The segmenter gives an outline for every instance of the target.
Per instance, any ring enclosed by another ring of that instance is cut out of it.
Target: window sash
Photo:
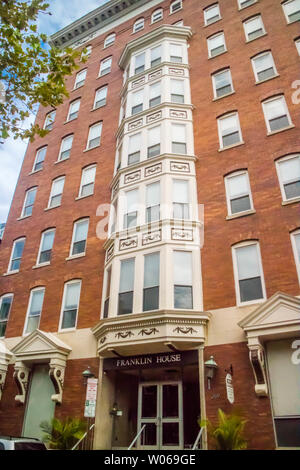
[[[88,144],[87,148],[90,149],[100,145],[101,140],[102,128],[102,122],[100,123],[98,123],[90,127],[89,132],[88,140]]]
[[[53,245],[54,241],[55,231],[53,231],[55,230],[49,231],[42,234],[41,246],[38,264],[42,264],[42,263],[50,261]]]
[[[119,293],[133,292],[134,288],[134,280],[135,262],[135,258],[130,258],[121,261],[120,272],[120,276]]]
[[[178,63],[182,63],[183,61],[183,56],[182,45],[176,44],[170,44],[170,61],[173,62]]]
[[[102,61],[101,60],[100,67],[100,71],[99,76],[102,76],[107,74],[110,73],[111,69],[112,62],[112,58],[109,58]]]
[[[141,53],[143,54],[136,55],[135,58],[135,74],[143,72],[145,68],[145,53]]]
[[[54,121],[55,120],[56,112],[57,111],[53,111],[48,114],[47,115],[45,120],[44,129],[48,130],[52,130]]]
[[[300,0],[293,0],[293,1],[283,4],[284,9],[289,23],[291,23],[300,19]]]
[[[114,44],[116,38],[116,34],[114,33],[106,37],[106,38],[104,42],[104,47],[107,47],[113,44]]]
[[[74,227],[74,231],[72,247],[71,256],[77,255],[80,254],[85,253],[87,237],[88,235],[89,221],[87,220],[83,220],[85,221],[80,221],[75,223]]]
[[[212,23],[220,19],[220,9],[218,4],[216,5],[212,5],[214,6],[210,7],[205,10],[204,11],[205,24],[207,25]]]
[[[36,171],[42,169],[46,154],[47,150],[47,146],[45,146],[37,151],[34,166],[33,171]]]
[[[94,105],[94,109],[99,109],[97,108],[104,106],[106,103],[108,87],[104,87],[96,91]]]
[[[182,1],[180,0],[173,2],[170,7],[171,14],[172,13],[173,13],[177,11],[182,8]]]
[[[0,338],[5,337],[5,334],[8,321],[11,308],[13,299],[13,295],[5,295],[0,298]]]
[[[153,12],[152,17],[152,23],[154,23],[154,22],[158,21],[163,18],[163,11],[164,10],[160,9]]]
[[[64,305],[63,307],[62,324],[61,329],[75,328],[76,322],[79,305],[80,298],[81,282],[75,282],[73,283],[65,285]]]
[[[215,95],[216,97],[220,97],[233,91],[232,84],[232,82],[230,70],[226,70],[222,72],[214,75],[213,74],[213,78],[215,87]]]
[[[65,178],[61,178],[61,179],[54,181],[53,180],[51,192],[50,199],[49,207],[60,205],[64,187]]]
[[[211,57],[212,57],[219,54],[224,51],[225,51],[225,38],[223,33],[216,36],[208,39],[208,43],[209,53]]]
[[[144,19],[141,19],[136,21],[133,28],[133,32],[137,32],[143,29],[144,29]]]
[[[264,108],[267,121],[271,132],[283,128],[287,127],[290,123],[285,101],[282,97],[268,102],[262,103]]]
[[[31,216],[35,200],[37,189],[35,188],[31,189],[33,190],[28,190],[26,193],[24,207],[22,216]]]
[[[72,146],[73,140],[73,135],[69,136],[68,136],[62,139],[61,147],[60,151],[59,158],[60,161],[69,158]]]
[[[192,253],[185,251],[173,251],[173,275],[174,285],[191,286],[193,285],[192,264]]]
[[[25,240],[23,239],[24,240],[19,240],[14,242],[13,248],[11,261],[9,271],[14,271],[19,270],[22,257],[25,244]]]
[[[84,85],[87,73],[87,71],[86,69],[82,71],[81,70],[78,74],[77,72],[75,83],[75,89],[80,87],[80,86]]]

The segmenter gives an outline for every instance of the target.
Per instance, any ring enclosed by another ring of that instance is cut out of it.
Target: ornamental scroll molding
[[[162,171],[162,163],[159,163],[155,165],[151,165],[150,167],[146,167],[145,170],[145,177],[146,177],[161,173]]]
[[[64,361],[54,359],[51,359],[50,362],[49,376],[54,386],[55,392],[56,393],[51,396],[51,400],[57,403],[61,404],[62,402],[63,386],[64,382],[65,368],[66,365]]]
[[[196,330],[191,327],[178,327],[174,329],[173,332],[177,332],[179,335],[179,333],[186,334],[190,334],[197,333],[197,330]]]
[[[123,332],[120,332],[116,333],[115,337],[119,339],[121,339],[119,338],[125,339],[129,337],[129,338],[135,334],[131,331],[127,331]]]
[[[140,335],[145,336],[143,335],[149,336],[153,334],[159,333],[159,330],[158,329],[154,327],[155,328],[143,329],[137,334]]]
[[[143,119],[138,119],[140,120],[137,120],[128,124],[128,131],[137,129],[138,128],[142,126],[143,124]]]
[[[151,123],[161,118],[162,116],[162,111],[159,111],[157,112],[147,116],[146,119],[146,123]]]
[[[170,162],[170,170],[174,172],[190,173],[190,167],[189,163],[179,162]]]
[[[154,72],[149,74],[148,76],[148,80],[150,81],[161,76],[162,76],[162,69],[158,70]]]
[[[28,385],[30,370],[25,364],[21,362],[15,364],[15,369],[14,374],[13,376],[17,386],[19,394],[15,396],[15,401],[19,402],[19,403],[23,404],[25,403],[27,388],[28,390]]]
[[[184,75],[184,71],[183,69],[175,68],[171,67],[173,68],[169,68],[169,74],[178,76],[182,76]]]
[[[146,245],[160,241],[161,241],[161,230],[158,230],[153,232],[144,234],[142,236],[142,245]]]
[[[6,347],[4,343],[5,342],[0,341],[0,401],[1,401],[3,389],[5,384],[8,367],[10,361],[13,355]]]
[[[254,375],[256,384],[255,385],[255,393],[261,397],[268,396],[268,388],[266,374],[265,355],[264,350],[262,346],[258,346],[254,349],[251,348],[249,353],[251,365],[253,370]]]
[[[133,237],[125,239],[121,239],[119,245],[119,250],[121,251],[130,248],[136,248],[138,245],[138,239],[136,235],[135,237]]]
[[[183,119],[187,119],[187,112],[185,111],[180,110],[170,109],[170,117],[172,118]]]
[[[146,79],[145,80],[145,76],[143,76],[143,77],[139,79],[132,82],[132,88],[135,88],[139,86],[144,84]]]
[[[172,240],[176,240],[193,241],[193,230],[188,230],[172,228],[171,231],[171,238]]]
[[[126,184],[138,181],[141,179],[141,170],[137,170],[139,171],[132,172],[128,174],[125,175],[124,180],[124,184]]]

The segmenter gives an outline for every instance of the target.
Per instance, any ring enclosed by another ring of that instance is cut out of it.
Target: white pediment
[[[59,353],[64,355],[68,355],[72,349],[72,348],[67,345],[50,333],[46,333],[40,330],[36,330],[21,340],[11,351],[17,358],[27,357],[28,355],[32,356],[37,355],[45,355],[49,354],[49,357],[56,353]]]
[[[8,364],[13,355],[9,349],[6,346],[4,342],[5,341],[0,340],[0,367],[2,363],[3,364]]]

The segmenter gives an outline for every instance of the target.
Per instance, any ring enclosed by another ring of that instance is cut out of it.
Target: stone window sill
[[[255,85],[259,85],[259,84],[267,82],[276,78],[280,76],[278,73],[276,74],[271,77],[260,81],[256,81],[255,84]]]
[[[94,195],[94,193],[84,196],[79,196],[75,198],[76,202],[78,200],[84,199],[90,197]]]
[[[211,60],[216,58],[228,52],[228,50],[226,50],[214,56],[208,56],[208,59]]]
[[[285,127],[285,128],[270,132],[267,133],[267,136],[271,136],[275,134],[289,130],[295,127],[296,126],[292,124],[292,125]]]
[[[45,266],[49,266],[50,264],[50,262],[44,262],[46,263],[42,263],[38,265],[33,266],[32,269],[36,269],[41,268]]]
[[[23,216],[16,219],[19,221],[20,221],[28,218],[32,216],[30,215],[26,215],[28,216]]]
[[[13,275],[19,273],[19,270],[14,270],[16,271],[12,271],[4,273],[3,276],[8,276]]]
[[[256,210],[252,209],[250,210],[226,216],[226,220],[230,220],[238,218],[243,217],[257,213],[256,212]]]
[[[86,254],[87,253],[81,253],[81,254],[70,256],[66,258],[66,261],[72,260],[84,257]]]
[[[215,24],[221,20],[222,20],[222,17],[219,18],[213,22],[212,23],[203,25],[203,28],[206,28],[210,26]]]
[[[102,145],[100,144],[96,146],[91,148],[87,148],[84,150],[82,151],[85,152],[92,151],[93,150],[100,147]]]
[[[48,207],[44,209],[44,211],[48,211],[59,207],[62,205],[60,204],[52,207]]]
[[[245,142],[243,141],[238,143],[222,148],[218,149],[219,152],[221,152],[237,147],[245,144]]]
[[[282,201],[282,204],[283,206],[295,203],[299,203],[300,201],[300,197],[298,197],[290,200]]]
[[[257,37],[251,39],[247,39],[246,42],[246,43],[250,43],[256,40],[257,40],[262,37],[267,36],[268,33],[266,32]]]
[[[235,94],[235,91],[234,90],[232,91],[231,92],[226,94],[219,97],[215,97],[213,100],[213,101],[217,101],[223,98],[227,98],[225,97]]]

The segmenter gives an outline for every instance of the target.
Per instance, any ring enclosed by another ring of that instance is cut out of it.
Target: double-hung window
[[[56,207],[61,205],[62,196],[64,187],[65,179],[64,175],[63,177],[58,178],[53,181],[49,199],[48,208],[51,208]]]
[[[151,19],[151,23],[154,23],[161,20],[163,17],[163,9],[162,8],[155,10],[152,14]]]
[[[281,159],[276,162],[278,176],[280,184],[283,201],[287,201],[295,199],[300,197],[300,155],[291,155],[282,159]]]
[[[276,76],[277,76],[277,72],[272,54],[271,52],[266,52],[261,54],[260,54],[252,59],[252,65],[255,77],[257,83],[263,81],[267,80]]]
[[[79,192],[79,198],[87,196],[92,195],[94,191],[94,187],[96,171],[96,167],[95,165],[82,169],[82,174]]]
[[[292,233],[291,234],[291,238],[292,244],[295,260],[298,276],[299,282],[300,284],[300,230],[297,230]],[[1,329],[1,325],[0,323],[0,327]],[[1,332],[0,335],[1,337]]]
[[[182,9],[182,0],[176,0],[172,2],[170,6],[170,14],[175,13],[181,9]]]
[[[173,180],[173,218],[178,219],[189,219],[189,185],[188,181],[179,179],[177,180]]]
[[[209,57],[211,58],[221,54],[226,51],[225,37],[223,32],[221,32],[207,39]]]
[[[133,309],[133,303],[134,281],[135,259],[131,258],[127,259],[121,261],[120,274],[119,296],[118,301],[118,315],[128,314],[132,313]]]
[[[297,49],[299,55],[300,57],[300,38],[299,38],[295,40],[296,49]]]
[[[5,334],[9,316],[12,304],[13,298],[13,294],[4,294],[0,299],[0,338],[1,338],[5,337]]]
[[[218,119],[219,138],[220,144],[220,148],[222,149],[242,142],[242,138],[239,120],[238,113],[236,112],[232,114],[227,115]]]
[[[80,298],[81,284],[81,280],[75,280],[69,282],[65,284],[63,299],[61,318],[61,323],[60,330],[67,329],[72,329],[76,327]]]
[[[144,89],[142,89],[132,94],[132,110],[131,114],[134,115],[142,111],[143,111],[143,105],[144,93]]]
[[[101,61],[100,66],[99,76],[103,76],[109,73],[110,73],[111,69],[112,61],[112,56]]]
[[[155,126],[157,127],[150,128],[148,132],[148,141],[147,154],[147,158],[152,158],[156,156],[160,155],[161,149],[161,127],[159,126]]]
[[[82,219],[74,223],[72,240],[70,254],[71,257],[85,254],[86,248],[86,244],[87,240],[89,223],[89,219]]]
[[[46,115],[44,126],[44,129],[49,131],[52,130],[54,121],[55,119],[56,114],[56,110],[54,110],[52,111]]]
[[[233,86],[231,74],[230,69],[227,69],[216,73],[212,75],[213,85],[214,94],[214,98],[219,98],[223,96],[225,96],[231,93],[233,93]]]
[[[74,86],[74,89],[76,89],[84,85],[86,78],[87,73],[87,69],[85,69],[77,73]]]
[[[264,113],[268,132],[270,133],[284,129],[288,127],[292,124],[289,113],[284,96],[279,96],[263,102],[262,104]]]
[[[144,18],[141,18],[139,19],[134,23],[133,28],[133,33],[139,32],[140,31],[144,29],[144,26],[145,22]]]
[[[183,61],[183,54],[182,45],[178,44],[172,44],[174,43],[170,44],[170,61],[173,62],[178,63],[182,63]]]
[[[148,311],[155,310],[159,309],[159,295],[160,273],[160,252],[145,255],[144,260],[144,278],[143,301],[143,311]]]
[[[233,249],[234,269],[236,284],[236,292],[238,304],[251,301],[260,300],[265,298],[265,292],[262,267],[259,246],[258,242],[251,242],[238,246],[234,246]]]
[[[23,253],[25,242],[25,238],[20,238],[22,239],[15,240],[13,244],[12,252],[8,270],[8,272],[15,272],[19,271]]]
[[[183,251],[173,251],[173,272],[174,294],[174,308],[187,309],[193,309],[193,284],[192,261],[192,253]]]
[[[32,171],[34,172],[42,169],[46,154],[47,150],[47,146],[45,146],[37,151],[35,160],[34,164],[33,169]]]
[[[171,102],[174,103],[184,103],[185,98],[184,87],[184,81],[182,80],[172,79],[170,80],[171,96]]]
[[[227,176],[225,179],[226,192],[227,196],[227,200],[228,214],[232,215],[244,212],[253,209],[252,199],[251,195],[249,179],[248,174],[245,170],[241,172],[237,172]]]
[[[160,182],[156,182],[150,184],[146,186],[146,223],[150,223],[156,221],[160,219]]]
[[[137,74],[143,72],[145,69],[145,53],[141,53],[141,54],[136,55],[134,59],[134,64],[135,62],[134,69],[134,74]]]
[[[102,122],[100,122],[90,126],[89,131],[87,146],[87,149],[91,149],[96,147],[100,145],[101,140],[102,128]]]
[[[55,234],[55,229],[50,229],[42,233],[41,241],[40,246],[38,257],[37,264],[38,265],[50,262],[51,258],[54,240]]]
[[[109,306],[110,293],[111,283],[111,277],[112,269],[111,267],[107,270],[106,275],[106,280],[105,297],[103,313],[103,319],[108,318]]]
[[[87,46],[83,49],[83,50],[81,54],[81,60],[86,59],[88,59],[91,55],[92,51],[92,47],[93,46],[89,45]]]
[[[30,296],[28,308],[24,330],[24,334],[28,334],[32,332],[37,329],[38,329],[43,306],[44,297],[45,291],[45,287],[41,288],[36,288],[31,291]]]
[[[218,3],[206,8],[204,11],[204,17],[205,25],[209,25],[217,21],[221,18],[219,5]]]
[[[161,83],[160,81],[150,85],[149,92],[149,108],[159,105],[161,102]]]
[[[241,9],[246,8],[246,7],[251,5],[257,2],[257,0],[238,0],[238,5],[240,10]]]
[[[105,105],[106,105],[107,94],[108,88],[109,87],[105,86],[96,91],[94,103],[94,109],[97,109]]]
[[[288,23],[292,23],[300,20],[300,0],[288,0],[282,4],[286,18]]]
[[[151,49],[151,67],[153,67],[160,64],[161,62],[162,53],[162,49],[161,45],[160,45]]]
[[[140,161],[140,157],[142,141],[142,136],[140,132],[129,137],[128,154],[128,165],[131,165],[136,163]]]
[[[186,135],[186,127],[185,125],[177,124],[173,124],[171,125],[172,145],[172,153],[179,154],[186,154],[187,152]]]
[[[73,140],[73,134],[68,136],[67,136],[62,139],[60,150],[59,154],[58,161],[62,161],[68,159],[70,156]]]
[[[109,46],[114,44],[116,38],[116,34],[115,33],[111,33],[113,34],[108,35],[105,40],[104,43],[104,48],[109,47]]]
[[[255,39],[265,34],[266,33],[262,19],[261,15],[260,15],[253,17],[243,22],[244,29],[247,42]]]
[[[126,199],[125,203],[126,205],[126,212],[124,216],[124,229],[134,227],[137,225],[137,221],[138,213],[137,209],[138,201],[138,196],[139,194],[138,189],[135,189],[128,191],[125,193]]]
[[[26,192],[24,204],[21,217],[27,217],[32,215],[33,208],[36,196],[37,189],[36,187],[30,189]]]
[[[68,116],[67,121],[70,121],[76,119],[78,116],[80,105],[80,99],[77,99],[77,100],[73,102],[70,104]]]

